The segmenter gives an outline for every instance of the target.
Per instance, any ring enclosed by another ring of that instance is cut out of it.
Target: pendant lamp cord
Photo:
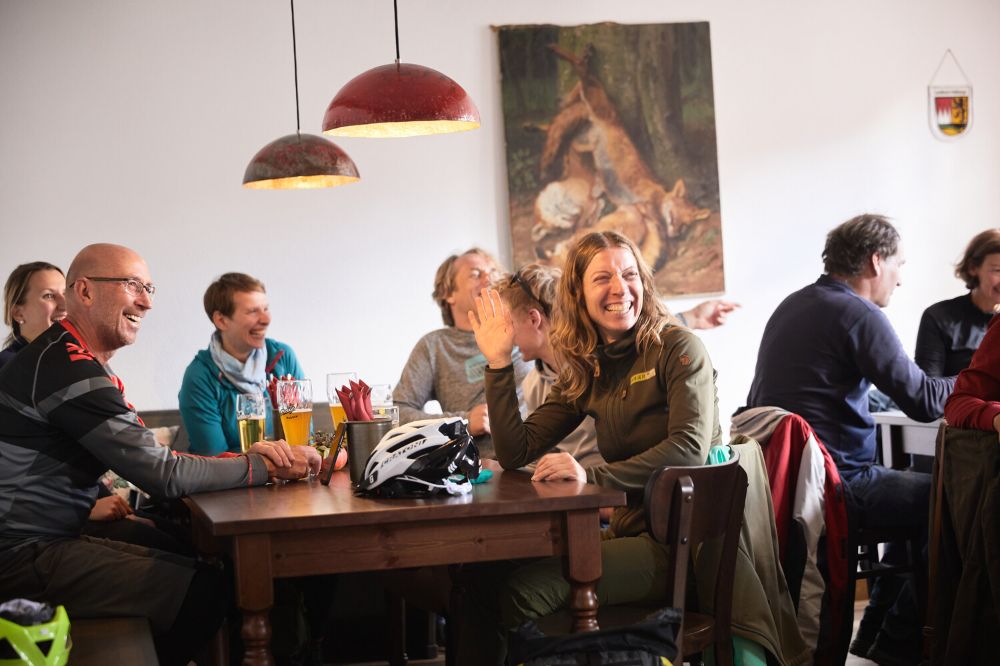
[[[294,9],[294,0],[290,0],[291,8],[292,33],[293,43],[293,58],[294,78],[295,88],[296,110],[296,132],[301,142],[300,129],[299,90],[298,85],[297,62],[297,54]]]
[[[398,22],[398,17],[397,0],[393,0],[394,12],[395,43],[396,51],[396,59],[395,61],[398,66],[400,59],[399,37]]]

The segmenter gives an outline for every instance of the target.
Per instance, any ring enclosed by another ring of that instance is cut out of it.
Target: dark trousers
[[[931,475],[919,472],[895,470],[876,465],[872,465],[854,473],[844,474],[848,491],[847,500],[852,519],[867,527],[917,527],[922,529],[923,538],[917,545],[915,557],[924,558],[926,550]],[[869,631],[882,631],[894,640],[919,643],[921,639],[921,620],[919,616],[919,606],[912,580],[901,581],[894,577],[879,577],[871,592],[869,604],[861,626]],[[888,544],[882,560],[887,563],[901,563],[907,558],[902,544]]]
[[[147,618],[151,626],[160,664],[186,664],[217,630],[224,616],[231,594],[223,571],[182,556],[114,541],[83,537],[37,541],[5,549],[0,554],[0,599],[25,598],[65,607],[71,622],[76,618],[129,616]]]

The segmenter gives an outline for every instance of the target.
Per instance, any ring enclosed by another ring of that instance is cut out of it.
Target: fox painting
[[[560,266],[570,246],[581,236],[596,230],[617,230],[632,238],[653,270],[661,293],[675,297],[724,291],[724,276],[708,23],[627,26],[612,24],[570,27],[542,26],[506,26],[499,29],[511,225],[515,265],[536,261]]]

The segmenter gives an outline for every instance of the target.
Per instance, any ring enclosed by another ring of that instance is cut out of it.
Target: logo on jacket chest
[[[640,382],[646,381],[655,377],[656,375],[656,369],[652,367],[652,369],[634,374],[630,377],[629,384],[633,385]]]

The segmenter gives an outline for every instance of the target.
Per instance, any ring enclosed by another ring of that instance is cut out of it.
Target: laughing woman
[[[956,266],[955,275],[964,282],[969,291],[961,296],[936,303],[925,310],[921,318],[917,337],[915,361],[928,375],[936,377],[954,376],[967,367],[984,336],[991,319],[1000,308],[1000,229],[992,228],[977,234],[969,243],[962,258]]]
[[[570,250],[557,291],[551,342],[560,370],[558,381],[546,401],[523,422],[519,412],[512,368],[513,331],[511,315],[495,290],[477,299],[478,317],[471,317],[477,342],[487,361],[486,394],[497,457],[503,468],[514,469],[539,459],[532,480],[543,482],[570,480],[593,483],[627,492],[628,506],[617,509],[602,542],[602,577],[596,589],[600,605],[658,600],[666,588],[666,557],[662,547],[646,533],[641,494],[652,472],[662,466],[704,465],[711,445],[721,443],[714,370],[701,340],[671,317],[653,288],[652,275],[632,241],[613,231],[587,234]],[[472,610],[471,626],[459,633],[461,663],[502,663],[506,649],[502,633],[531,618],[545,615],[567,605],[569,589],[557,557],[511,567],[499,589],[482,589]],[[587,415],[594,417],[599,452],[606,461],[584,468],[568,453],[544,454],[576,428]],[[492,577],[480,576],[484,587]]]
[[[199,455],[218,455],[226,451],[239,453],[241,449],[235,412],[237,396],[242,393],[264,393],[269,375],[302,379],[304,373],[290,345],[265,337],[272,318],[264,283],[249,275],[233,272],[222,275],[207,288],[203,299],[204,311],[215,327],[208,348],[198,352],[185,371],[178,397],[181,416],[190,441],[190,452]],[[267,409],[266,414],[266,437],[271,440],[273,433],[273,410]]]
[[[8,278],[4,288],[4,323],[10,327],[11,331],[0,354],[0,368],[21,349],[56,322],[66,316],[64,292],[66,284],[64,275],[59,268],[46,262],[39,261],[20,265],[15,268]]]

